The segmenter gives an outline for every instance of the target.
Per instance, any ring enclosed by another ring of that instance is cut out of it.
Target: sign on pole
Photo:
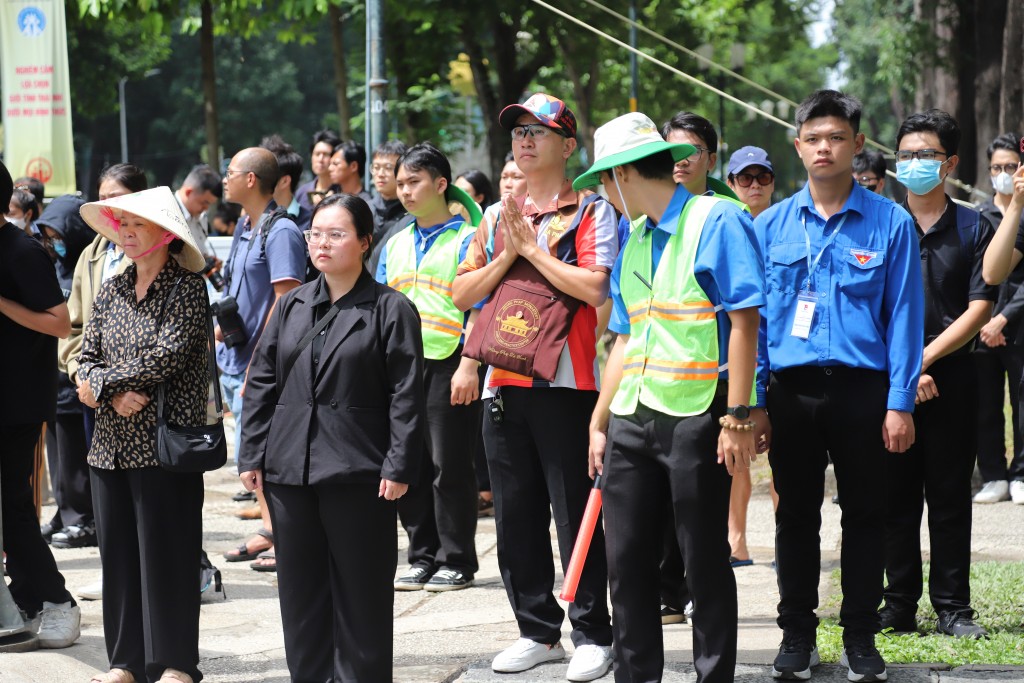
[[[4,126],[4,162],[13,177],[29,176],[38,178],[45,184],[47,197],[70,193],[76,190],[64,0],[0,0],[0,83],[2,87],[2,115]]]

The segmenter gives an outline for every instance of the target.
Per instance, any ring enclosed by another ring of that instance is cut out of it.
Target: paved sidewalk
[[[491,657],[519,637],[497,568],[494,521],[487,517],[479,523],[477,545],[481,567],[474,589],[446,593],[400,592],[395,595],[395,681],[402,683],[563,681],[567,662],[547,664],[520,675],[496,675],[488,669]],[[231,462],[224,469],[207,475],[204,545],[214,563],[223,571],[228,600],[202,606],[201,629],[201,668],[209,683],[288,682],[274,575],[251,571],[247,563],[226,563],[221,555],[259,527],[257,522],[237,520],[233,515],[245,506],[230,501],[239,488]],[[774,574],[770,567],[774,531],[770,500],[763,490],[756,490],[750,507],[749,540],[756,565],[736,570],[740,611],[738,681],[770,680],[766,666],[773,660],[781,636],[774,619],[778,597]],[[82,639],[68,650],[0,655],[0,680],[4,683],[86,683],[93,674],[107,670],[99,602],[82,602]],[[1003,504],[975,507],[973,547],[975,560],[1024,560],[1024,506]],[[925,666],[890,668],[890,680],[899,682],[1024,680],[1024,668],[932,670]],[[665,682],[693,681],[690,628],[683,624],[664,627],[667,660]],[[53,550],[72,592],[98,578],[99,560],[97,549]],[[827,595],[829,575],[838,562],[840,509],[826,500],[823,509],[821,593]],[[826,665],[815,671],[815,681],[845,681],[845,670]],[[401,563],[404,558],[405,533],[397,529]],[[571,655],[572,647],[567,628],[563,642]]]

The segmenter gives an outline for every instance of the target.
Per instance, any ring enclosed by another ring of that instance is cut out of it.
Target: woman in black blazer
[[[390,683],[392,679],[393,581],[397,563],[396,503],[417,476],[423,455],[425,409],[422,381],[422,346],[418,313],[406,296],[375,282],[364,267],[373,229],[372,212],[362,199],[341,193],[321,201],[314,210],[311,229],[305,232],[311,259],[321,277],[284,295],[273,310],[251,365],[247,381],[239,463],[240,476],[246,490],[264,489],[275,531],[279,591],[287,660],[293,683],[324,682]],[[327,317],[329,323],[308,341],[308,333]]]

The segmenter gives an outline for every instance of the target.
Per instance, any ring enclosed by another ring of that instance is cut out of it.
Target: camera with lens
[[[225,282],[224,279],[219,270],[215,270],[216,262],[214,258],[207,256],[205,262],[205,267],[201,274],[208,278],[208,279],[212,285],[218,292],[223,290]]]
[[[228,348],[244,345],[247,340],[247,335],[242,318],[239,314],[236,300],[230,296],[225,296],[219,301],[211,303],[211,310],[216,318],[221,331],[223,342]]]

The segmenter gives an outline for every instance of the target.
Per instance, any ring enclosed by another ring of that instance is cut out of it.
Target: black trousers
[[[31,483],[34,468],[35,448],[41,434],[42,422],[19,425],[0,425],[0,497],[2,501],[3,549],[7,554],[7,572],[11,580],[9,588],[13,599],[23,611],[33,614],[41,608],[44,601],[57,604],[75,601],[65,587],[64,577],[59,572],[51,550],[41,536]]]
[[[86,442],[85,425],[83,412],[57,413],[54,429],[48,429],[46,438],[48,463],[57,510],[54,520],[59,522],[57,529],[69,526],[88,526],[94,521],[89,468],[87,461],[88,448]]]
[[[392,673],[394,592],[392,582],[398,562],[395,532],[396,503],[379,498],[377,481],[296,486],[265,483],[264,491],[275,531],[275,547],[281,611],[287,662],[293,683],[392,683]]]
[[[665,663],[660,615],[659,568],[665,525],[673,529],[687,569],[686,580],[694,601],[693,650],[698,682],[732,682],[735,672],[737,641],[737,598],[735,578],[729,562],[728,517],[731,477],[717,459],[718,418],[725,413],[726,394],[717,397],[708,413],[686,418],[673,417],[640,406],[635,414],[627,417],[612,416],[608,434],[609,446],[605,462],[603,494],[615,648],[615,680],[619,683],[644,683],[660,681]],[[664,516],[666,501],[670,501],[671,516]]]
[[[886,412],[889,383],[887,373],[836,366],[825,367],[803,366],[771,375],[767,404],[773,427],[773,438],[769,458],[780,503],[776,515],[776,554],[780,595],[778,624],[783,630],[813,634],[817,625],[818,588],[820,571],[820,533],[825,469],[831,456],[842,506],[842,551],[841,556],[843,601],[840,612],[840,625],[852,633],[877,633],[879,626],[877,610],[881,602],[884,566],[884,532],[885,512],[881,497],[887,462],[899,456],[886,452],[881,435]]]
[[[435,567],[445,566],[473,575],[478,571],[478,562],[475,545],[478,488],[474,468],[475,451],[480,428],[481,402],[476,401],[469,405],[451,405],[451,380],[461,361],[461,353],[457,352],[443,360],[425,360],[424,379],[428,422],[427,444],[433,465],[421,479],[420,485],[413,487],[398,502],[401,518],[409,533],[410,564],[422,563],[431,556]]]
[[[480,419],[487,419],[482,414],[482,402],[481,405],[481,418],[478,419],[477,439],[474,459],[478,490],[482,492],[491,492],[490,478],[486,458],[486,452],[482,430],[482,423]],[[480,386],[484,387],[487,365],[481,364],[478,372],[480,381]]]
[[[158,467],[106,470],[93,467],[91,473],[98,538],[102,562],[104,635],[110,667],[130,670],[137,681],[156,681],[167,667],[183,671],[197,681],[201,680],[198,651],[200,599],[198,576],[202,536],[203,477],[201,473],[175,473]]]
[[[972,510],[971,487],[976,439],[976,367],[970,354],[940,359],[928,371],[935,381],[939,396],[916,406],[915,414],[916,441],[908,453],[891,457],[887,470],[886,485],[886,574],[888,581],[884,594],[886,605],[904,612],[915,613],[922,592],[921,522],[925,500],[928,505],[928,522],[931,542],[929,588],[932,603],[937,613],[967,609],[970,605],[970,580]]]
[[[664,524],[662,554],[660,562],[660,592],[662,604],[677,611],[683,611],[690,597],[686,582],[686,573],[683,555],[674,525],[670,524]],[[666,519],[671,519],[673,514],[671,501],[667,501],[666,506]]]
[[[564,613],[553,595],[554,566],[549,527],[553,514],[563,571],[567,568],[592,485],[588,475],[589,423],[598,392],[558,388],[502,387],[500,391],[504,406],[504,418],[500,425],[487,418],[484,423],[484,435],[495,506],[498,558],[502,578],[522,637],[550,645],[559,641]],[[607,571],[604,536],[600,522],[596,527],[574,602],[568,608],[573,644],[611,645],[612,636],[607,604]],[[485,400],[485,415],[492,399]]]
[[[1021,382],[1024,377],[1024,348],[1010,344],[1006,346],[979,350],[972,354],[977,370],[978,405],[977,462],[984,482],[1006,480],[1024,480],[1024,440],[1021,432],[1020,413]],[[1009,383],[1010,404],[1012,412],[1013,456],[1008,468],[1006,459],[1005,428],[1004,416],[1005,386],[1008,379]]]

